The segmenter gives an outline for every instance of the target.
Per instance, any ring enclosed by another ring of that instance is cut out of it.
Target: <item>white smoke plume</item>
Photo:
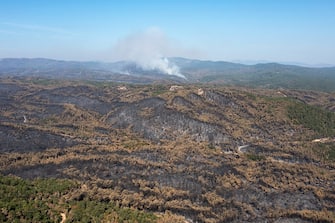
[[[134,62],[141,67],[146,70],[158,70],[164,73],[164,74],[173,75],[184,78],[186,77],[180,73],[179,67],[173,64],[169,61],[167,57],[185,55],[187,54],[186,50],[185,50],[180,47],[170,39],[158,28],[150,28],[146,30],[129,35],[126,37],[119,40],[116,44],[113,49],[113,60],[126,60]]]

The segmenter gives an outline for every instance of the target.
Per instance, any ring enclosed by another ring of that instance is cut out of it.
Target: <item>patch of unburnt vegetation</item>
[[[82,191],[78,188],[79,184],[69,180],[53,179],[52,178],[46,179],[24,180],[20,178],[0,175],[0,204],[2,208],[0,214],[0,218],[1,222],[60,222],[62,219],[68,222],[104,222],[108,221],[113,222],[134,222],[143,223],[156,222],[158,217],[152,214],[127,208],[121,208],[117,205],[113,203],[108,199],[97,199]]]
[[[309,105],[304,103],[299,103],[297,102],[292,104],[292,105],[288,107],[288,115],[295,123],[300,124],[316,132],[318,136],[323,137],[335,137],[335,112],[328,111],[318,107]]]

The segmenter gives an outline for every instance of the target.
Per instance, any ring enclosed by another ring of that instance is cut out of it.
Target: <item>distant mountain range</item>
[[[65,61],[40,58],[31,59],[23,58],[19,59],[15,58],[7,58],[0,60],[0,76],[36,77],[51,78],[86,79],[100,81],[112,81],[132,83],[162,83],[166,82],[181,83],[203,83],[233,85],[242,86],[266,88],[276,88],[299,89],[330,91],[335,91],[335,67],[315,68],[306,67],[291,65],[285,65],[277,63],[269,63],[250,65],[220,61],[205,61],[174,57],[167,59],[169,64],[179,68],[180,76],[177,76],[165,73],[160,69],[153,68],[151,69],[145,68],[133,62],[127,61],[122,61],[110,63],[94,62]],[[185,78],[179,77],[184,75]]]

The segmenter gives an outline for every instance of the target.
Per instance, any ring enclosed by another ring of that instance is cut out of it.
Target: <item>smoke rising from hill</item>
[[[167,57],[178,56],[189,56],[195,53],[191,50],[186,50],[181,47],[176,43],[170,39],[158,28],[150,28],[143,31],[131,34],[119,40],[113,48],[113,53],[112,60],[126,60],[134,62],[146,70],[159,70],[165,74],[178,76],[184,78],[186,78],[179,72],[179,67],[173,64],[169,61]]]

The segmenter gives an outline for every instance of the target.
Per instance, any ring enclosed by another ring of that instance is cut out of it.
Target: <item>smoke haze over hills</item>
[[[173,75],[185,78],[180,72],[179,67],[174,64],[170,63],[168,58],[176,55],[180,55],[186,57],[191,57],[195,55],[200,54],[197,50],[189,49],[184,48],[177,42],[170,38],[160,29],[156,27],[152,27],[145,30],[133,33],[125,37],[120,39],[113,48],[111,57],[113,61],[129,61],[134,62],[138,65],[145,70],[158,70],[164,74]]]

